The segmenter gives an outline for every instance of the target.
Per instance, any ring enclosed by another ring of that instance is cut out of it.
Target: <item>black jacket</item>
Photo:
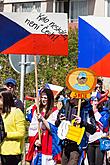
[[[0,144],[1,144],[6,136],[4,125],[3,120],[1,114],[0,115]]]

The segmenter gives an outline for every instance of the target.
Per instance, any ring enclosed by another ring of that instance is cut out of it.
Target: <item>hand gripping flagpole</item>
[[[36,113],[39,113],[39,105],[38,92],[38,82],[37,69],[37,65],[36,56],[34,56],[35,68],[35,80],[36,90],[36,94],[35,103],[37,107]],[[40,143],[41,143],[41,139],[40,128],[40,123],[38,121],[38,135]]]

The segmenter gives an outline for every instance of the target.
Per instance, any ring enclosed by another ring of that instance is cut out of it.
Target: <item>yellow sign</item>
[[[66,136],[67,139],[77,142],[78,146],[80,144],[83,137],[85,131],[85,127],[83,127],[81,128],[70,125],[67,127],[69,128]]]
[[[89,92],[89,94],[85,93],[80,93],[72,92],[70,95],[71,98],[78,98],[76,99],[81,98],[81,99],[88,98],[88,100],[91,96]]]
[[[97,77],[95,73],[89,69],[85,68],[78,68],[76,69],[75,69],[69,72],[68,76],[67,74],[66,83],[67,87],[73,92],[75,93],[72,93],[72,97],[74,95],[75,98],[88,98],[89,96],[85,94],[88,94],[95,88],[97,80]]]
[[[62,140],[64,140],[66,138],[73,141],[77,142],[78,146],[80,144],[83,137],[85,131],[85,127],[80,128],[79,125],[75,126],[74,125],[75,120],[73,119],[71,123],[69,122],[71,121],[67,121],[65,120],[61,121],[61,122],[58,128],[58,137]]]

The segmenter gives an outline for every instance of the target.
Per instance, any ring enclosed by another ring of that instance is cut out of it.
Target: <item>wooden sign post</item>
[[[96,79],[97,81],[95,73],[88,69],[84,68],[80,69],[75,69],[69,72],[68,76],[67,74],[66,83],[67,87],[72,91],[71,96],[70,94],[71,98],[75,98],[79,99],[78,102],[78,107],[77,116],[80,116],[81,100],[83,98],[87,98],[88,95],[86,94],[90,94],[91,91],[95,88],[96,84]],[[78,146],[79,145],[83,137],[85,131],[85,127],[80,128],[80,126],[78,123],[75,127],[74,124],[74,118],[71,123],[71,125],[68,125],[68,131],[66,137],[67,139],[77,142]]]

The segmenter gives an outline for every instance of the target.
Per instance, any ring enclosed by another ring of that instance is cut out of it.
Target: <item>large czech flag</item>
[[[81,68],[89,68],[94,71],[97,75],[97,76],[110,77],[110,18],[108,17],[104,17],[86,16],[81,16],[83,17],[79,17],[79,46],[78,63],[78,67]]]
[[[6,13],[2,12],[1,14],[0,12],[0,54],[24,54],[41,55],[66,56],[68,55],[68,27],[67,14],[65,13],[39,13],[35,12],[17,13]]]

